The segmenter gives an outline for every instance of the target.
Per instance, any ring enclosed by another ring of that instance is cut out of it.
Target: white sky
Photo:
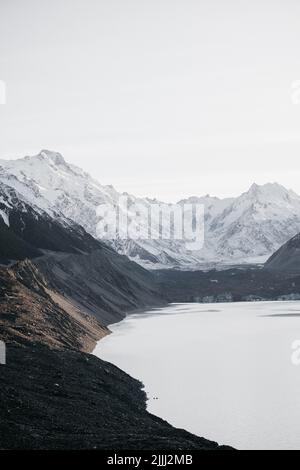
[[[300,106],[292,103],[291,84],[300,77],[300,4],[299,0],[110,0],[0,0],[0,78],[7,83],[7,105],[0,105],[0,158],[14,158],[38,153],[42,148],[60,151],[67,160],[82,167],[105,184],[112,184],[118,189],[171,201],[190,195],[214,194],[219,196],[238,195],[254,182],[276,181],[300,193]]]

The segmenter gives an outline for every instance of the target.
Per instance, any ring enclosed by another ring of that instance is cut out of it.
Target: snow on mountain
[[[53,209],[46,211],[32,202],[35,196],[29,197],[19,192],[13,187],[6,184],[0,179],[0,263],[6,264],[11,261],[42,255],[42,250],[59,251],[69,253],[89,253],[96,250],[103,250],[104,244],[94,238],[84,230],[84,228],[62,214],[54,211]],[[46,202],[40,197],[41,206],[45,206]],[[11,177],[8,181],[16,183],[15,177]],[[8,180],[7,173],[4,178]],[[23,183],[19,183],[20,189]],[[22,193],[26,193],[25,187]]]
[[[221,199],[207,195],[202,197],[195,196],[178,202],[181,206],[188,204],[204,204],[205,244],[200,251],[190,251],[184,240],[172,239],[162,239],[158,232],[150,239],[147,210],[153,201],[147,198],[140,198],[116,191],[113,187],[103,185],[79,168],[66,162],[60,153],[43,150],[38,155],[14,160],[0,160],[0,182],[14,188],[29,203],[51,215],[55,214],[66,221],[70,219],[83,227],[93,236],[101,238],[97,229],[99,221],[98,206],[108,204],[114,207],[118,205],[120,197],[127,196],[130,203],[138,204],[144,209],[138,217],[127,208],[123,208],[129,222],[133,228],[140,232],[140,238],[125,238],[119,237],[109,242],[117,251],[148,267],[182,267],[191,269],[199,267],[203,263],[235,263],[264,260],[284,243],[300,231],[300,196],[276,183],[270,183],[260,186],[254,183],[249,190],[236,198]],[[5,209],[2,205],[0,216],[9,224],[9,218],[6,214]],[[161,220],[154,220],[156,227],[161,225]]]
[[[236,199],[219,215],[214,220],[210,228],[212,236],[216,241],[216,252],[218,257],[223,258],[231,258],[240,259],[260,257],[264,258],[269,254],[273,252],[287,240],[299,232],[300,226],[300,197],[292,191],[285,188],[277,183],[270,183],[260,186],[253,184],[249,190]]]
[[[56,212],[74,221],[85,228],[94,237],[98,237],[97,227],[99,222],[99,217],[96,209],[102,204],[118,205],[120,196],[126,196],[130,202],[140,204],[148,208],[152,201],[148,199],[137,198],[126,193],[120,194],[111,186],[103,186],[82,170],[73,165],[66,163],[62,156],[55,152],[44,150],[35,156],[22,158],[17,160],[0,160],[0,182],[8,183],[27,199],[49,213]],[[146,265],[171,265],[190,264],[194,258],[184,252],[184,243],[167,240],[148,240],[144,238],[137,240],[119,238],[109,243],[122,254],[126,254],[136,261],[142,261]],[[131,214],[129,209],[127,214],[130,225],[137,225],[135,214]],[[148,233],[148,221],[141,224],[141,233]]]
[[[63,158],[59,153],[43,150],[38,155],[31,157],[27,157],[16,160],[0,160],[0,168],[4,169],[0,175],[0,179],[13,187],[26,197],[46,211],[56,210],[63,213],[65,216],[75,220],[79,213],[82,218],[83,226],[89,224],[89,213],[83,213],[88,208],[93,208],[101,202],[112,202],[112,194],[116,193],[112,187],[108,187],[102,186],[76,166],[67,164]]]

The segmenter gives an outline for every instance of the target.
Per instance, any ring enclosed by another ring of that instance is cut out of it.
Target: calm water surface
[[[292,342],[300,338],[300,301],[288,302],[227,303],[221,304],[171,304],[167,307],[129,316],[121,322],[110,327],[113,333],[99,342],[93,354],[111,362],[144,383],[148,398],[148,411],[165,419],[175,426],[184,428],[198,435],[242,449],[300,449],[300,366],[293,365],[291,360]]]

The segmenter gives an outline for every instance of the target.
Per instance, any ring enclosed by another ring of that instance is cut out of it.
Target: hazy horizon
[[[192,195],[210,194],[219,197],[236,196],[247,190],[253,182],[260,184],[275,181],[300,194],[300,102],[293,100],[293,86],[300,78],[300,61],[298,46],[300,39],[300,3],[293,0],[284,2],[265,0],[248,3],[236,0],[221,1],[141,0],[71,0],[46,2],[13,0],[2,0],[0,7],[0,79],[6,83],[7,96],[6,105],[0,105],[0,158],[14,158],[37,154],[44,147],[61,153],[67,161],[83,168],[103,184],[111,184],[121,191],[172,202]]]

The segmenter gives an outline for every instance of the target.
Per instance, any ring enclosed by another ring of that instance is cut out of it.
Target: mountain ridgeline
[[[191,204],[202,204],[204,208],[204,245],[202,249],[190,251],[185,240],[159,237],[152,239],[142,236],[138,239],[119,238],[108,241],[114,249],[146,267],[160,269],[164,268],[201,269],[203,265],[224,264],[234,264],[266,261],[277,249],[300,231],[300,196],[276,183],[269,183],[261,186],[253,184],[249,190],[238,197],[222,199],[210,196],[192,197],[178,202],[178,205]],[[95,238],[99,237],[97,230],[99,219],[97,209],[100,204],[118,205],[120,197],[126,195],[131,203],[142,204],[148,211],[151,204],[158,202],[145,198],[141,198],[119,192],[111,186],[104,186],[81,169],[65,161],[59,153],[43,150],[38,155],[14,160],[0,160],[0,182],[11,188],[37,212],[42,211],[57,220],[59,218],[70,226],[71,221],[81,227]],[[6,225],[10,223],[10,213],[9,204],[1,202],[0,209],[0,217]],[[148,217],[140,216],[140,233],[148,233]],[[130,223],[135,223],[135,216],[128,210],[126,214]]]
[[[91,355],[97,341],[109,333],[108,324],[121,320],[129,311],[165,304],[166,300],[158,287],[153,274],[94,238],[82,227],[49,205],[32,187],[31,183],[20,184],[14,176],[5,174],[6,183],[0,182],[0,301],[0,339],[6,343],[7,364],[0,366],[0,449],[219,449],[218,444],[176,428],[146,411],[146,395],[142,388],[142,384],[114,366]],[[34,193],[40,204],[35,204]]]

